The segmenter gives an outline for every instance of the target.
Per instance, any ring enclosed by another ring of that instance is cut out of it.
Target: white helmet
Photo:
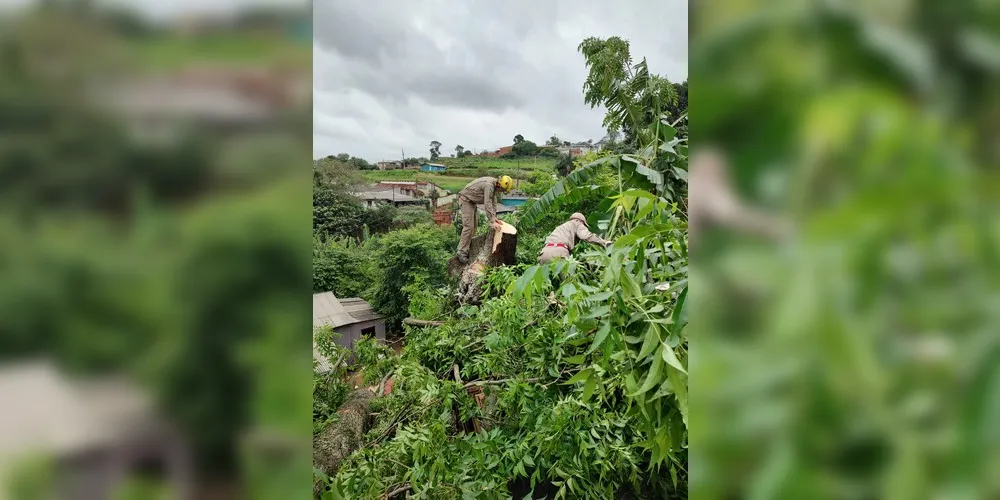
[[[580,221],[585,224],[583,225],[588,225],[586,219],[582,213],[576,212],[578,213],[574,213],[570,216],[570,220],[574,220],[575,219]]]

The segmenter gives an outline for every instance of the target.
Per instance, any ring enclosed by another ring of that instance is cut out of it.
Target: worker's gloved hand
[[[501,221],[497,219],[493,221],[492,226],[495,230],[499,231],[502,230],[503,225]]]

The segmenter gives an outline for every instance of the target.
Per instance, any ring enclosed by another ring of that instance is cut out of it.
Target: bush
[[[454,230],[427,224],[421,224],[408,229],[391,232],[379,237],[375,246],[374,259],[378,264],[375,274],[372,304],[377,311],[385,316],[389,327],[398,329],[400,322],[409,314],[409,298],[404,289],[419,279],[432,286],[443,286],[446,282],[446,271],[445,264],[450,257],[456,244]]]
[[[336,296],[344,298],[353,297],[365,297],[372,282],[374,263],[371,256],[370,244],[359,244],[349,239],[343,238],[324,241],[318,238],[314,238],[313,253],[313,293],[332,291]]]

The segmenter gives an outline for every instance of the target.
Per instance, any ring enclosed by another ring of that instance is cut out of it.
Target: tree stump
[[[375,393],[369,388],[356,389],[338,411],[339,421],[330,424],[319,433],[314,440],[313,449],[313,456],[314,467],[332,478],[336,473],[342,461],[361,446],[365,428],[369,425],[370,415],[369,410],[372,401],[375,397]],[[326,486],[317,480],[314,484],[314,497]]]
[[[517,231],[513,226],[504,222],[502,231],[498,232],[491,227],[485,234],[474,237],[471,243],[469,253],[470,259],[467,264],[461,264],[455,256],[447,263],[450,276],[459,278],[457,297],[458,302],[462,304],[478,304],[481,300],[482,289],[479,279],[486,270],[493,267],[513,265],[516,261]]]

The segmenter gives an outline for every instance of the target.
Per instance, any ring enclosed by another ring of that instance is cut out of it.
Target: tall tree
[[[561,144],[562,142],[557,136],[553,135],[549,139],[546,143],[546,145],[553,146],[557,146]]]
[[[465,150],[463,146],[461,145],[456,145],[455,149],[456,155],[456,157],[460,158],[464,156],[465,154]]]
[[[438,141],[435,140],[430,143],[430,150],[431,160],[436,160],[440,155],[440,148],[442,144]]]
[[[523,135],[519,134],[518,134],[514,137],[513,142],[515,146],[525,140]]]
[[[628,143],[637,146],[640,134],[658,119],[669,107],[677,104],[676,88],[666,78],[649,72],[646,60],[633,64],[629,42],[619,37],[602,38],[588,37],[577,48],[584,56],[589,72],[583,86],[585,102],[593,107],[602,106],[607,110],[603,124],[608,130],[622,130]]]

